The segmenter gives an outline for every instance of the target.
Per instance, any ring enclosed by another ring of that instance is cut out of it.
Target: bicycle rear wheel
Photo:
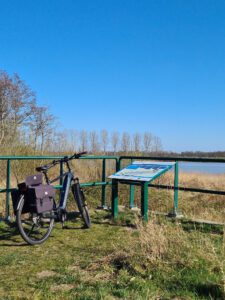
[[[54,218],[51,213],[51,212],[39,214],[35,213],[27,212],[29,213],[23,213],[23,208],[25,204],[25,200],[24,195],[22,195],[19,201],[18,208],[16,215],[16,220],[18,227],[20,233],[22,237],[27,243],[31,245],[40,244],[44,242],[49,236],[53,228],[54,224]]]
[[[91,222],[89,213],[87,205],[85,201],[85,197],[82,189],[79,183],[80,182],[75,182],[72,186],[72,190],[75,201],[77,205],[79,211],[81,215],[84,222],[86,228],[90,228],[91,226]]]

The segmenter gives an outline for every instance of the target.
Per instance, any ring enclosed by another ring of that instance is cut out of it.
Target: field
[[[66,229],[62,229],[58,224],[47,242],[40,246],[27,246],[20,237],[15,227],[9,227],[1,222],[0,229],[1,234],[0,279],[0,299],[225,299],[225,287],[224,244],[223,228],[218,226],[201,226],[187,222],[172,221],[152,216],[151,221],[146,225],[142,225],[135,213],[127,212],[121,213],[118,222],[113,222],[106,211],[91,211],[93,225],[90,230],[83,229],[80,220],[68,221]]]
[[[86,188],[85,190],[91,210],[92,228],[88,230],[82,228],[82,223],[79,218],[72,218],[67,222],[67,226],[64,230],[58,223],[50,238],[43,245],[32,247],[26,245],[18,234],[14,223],[10,225],[0,222],[0,243],[1,247],[0,264],[0,299],[225,299],[225,242],[224,227],[220,225],[212,225],[190,221],[190,219],[204,219],[220,223],[225,223],[225,208],[223,196],[211,196],[194,193],[179,192],[179,208],[186,217],[180,221],[151,213],[150,220],[147,224],[143,224],[137,211],[123,210],[116,221],[112,220],[109,212],[94,209],[100,202],[100,188]],[[218,189],[225,190],[225,175],[212,176],[199,174],[180,174],[180,185],[185,186]],[[171,189],[165,190],[150,189],[150,210],[165,213],[171,210],[173,206],[173,193]],[[78,170],[83,181],[90,181],[101,176],[98,164],[93,163],[89,168],[90,172],[82,173],[83,167],[78,165]],[[120,187],[120,205],[128,205],[128,189],[124,185]],[[160,179],[159,183],[173,184],[173,176],[169,174]],[[136,189],[135,202],[138,206],[140,202],[140,191]],[[107,191],[108,204],[110,197],[110,187]],[[72,200],[69,207],[74,210]],[[0,211],[4,213],[4,204]]]

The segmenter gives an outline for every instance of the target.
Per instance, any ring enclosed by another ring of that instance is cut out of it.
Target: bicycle
[[[30,245],[41,244],[49,237],[54,226],[54,221],[59,221],[63,225],[67,218],[67,212],[66,208],[70,187],[72,190],[73,197],[77,205],[79,212],[82,217],[85,228],[91,228],[91,222],[83,191],[80,185],[78,177],[75,177],[69,163],[73,159],[78,158],[87,153],[85,152],[80,153],[76,153],[70,157],[66,156],[63,158],[58,160],[54,160],[50,163],[36,168],[36,171],[40,173],[38,174],[26,177],[26,182],[18,185],[18,191],[15,192],[17,201],[14,201],[14,210],[19,231],[23,239]],[[49,179],[48,174],[49,169],[60,163],[62,163],[66,165],[68,171],[57,177],[52,180]],[[63,182],[59,203],[57,206],[55,199],[55,189],[51,184],[59,179],[63,177]],[[46,184],[42,184],[42,175],[43,173]]]

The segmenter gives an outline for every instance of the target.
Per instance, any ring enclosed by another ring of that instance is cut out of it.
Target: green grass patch
[[[0,223],[0,241],[1,245],[0,264],[0,299],[112,299],[224,299],[225,295],[224,259],[223,236],[219,230],[201,230],[189,224],[168,221],[165,217],[154,217],[149,223],[144,225],[138,220],[136,213],[128,211],[121,213],[119,219],[114,222],[111,218],[109,212],[92,210],[91,215],[93,224],[91,229],[82,229],[82,223],[79,218],[68,221],[64,230],[58,223],[56,225],[50,237],[44,244],[37,246],[30,246],[24,243],[15,227]]]

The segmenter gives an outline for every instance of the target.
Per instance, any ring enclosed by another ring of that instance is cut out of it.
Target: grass
[[[67,229],[61,229],[60,223],[55,227],[49,239],[43,244],[39,246],[29,246],[25,244],[19,235],[15,227],[0,223],[1,254],[0,259],[0,299],[225,299],[224,252],[224,237],[220,228],[206,231],[188,224],[152,216],[149,223],[143,224],[134,212],[126,211],[122,213],[116,222],[111,219],[108,212],[91,210],[93,226],[90,230],[84,230],[79,219],[67,222]]]
[[[33,247],[26,245],[19,235],[15,226],[9,226],[2,222],[0,224],[0,299],[133,299],[225,299],[225,253],[224,228],[220,226],[190,222],[189,218],[205,219],[218,222],[225,223],[225,215],[224,196],[216,196],[191,193],[179,192],[179,208],[187,219],[177,221],[158,216],[151,215],[150,221],[144,225],[137,216],[137,212],[126,210],[119,214],[119,218],[115,221],[111,220],[109,213],[104,211],[95,211],[95,207],[101,202],[101,187],[85,188],[91,212],[91,216],[93,225],[91,230],[83,230],[79,219],[67,222],[67,229],[62,230],[60,224],[57,224],[50,238],[42,245]],[[225,190],[225,175],[184,174],[180,173],[180,182],[182,186]],[[149,206],[151,210],[168,213],[173,207],[173,191],[149,189]],[[82,181],[93,181],[101,178],[100,165],[94,161],[90,163],[83,161],[76,165]],[[128,205],[129,188],[122,184],[119,189],[120,204]],[[166,174],[156,182],[160,184],[173,184],[173,178],[171,174]],[[140,190],[136,187],[135,198],[135,203],[140,206]],[[1,201],[0,214],[4,215],[4,201]],[[12,186],[16,186],[15,176],[12,174]],[[110,187],[107,187],[107,199],[110,199]],[[24,171],[28,172],[24,162]],[[33,170],[35,166],[29,166]],[[4,200],[4,194],[0,195]],[[3,181],[1,186],[6,185]]]

